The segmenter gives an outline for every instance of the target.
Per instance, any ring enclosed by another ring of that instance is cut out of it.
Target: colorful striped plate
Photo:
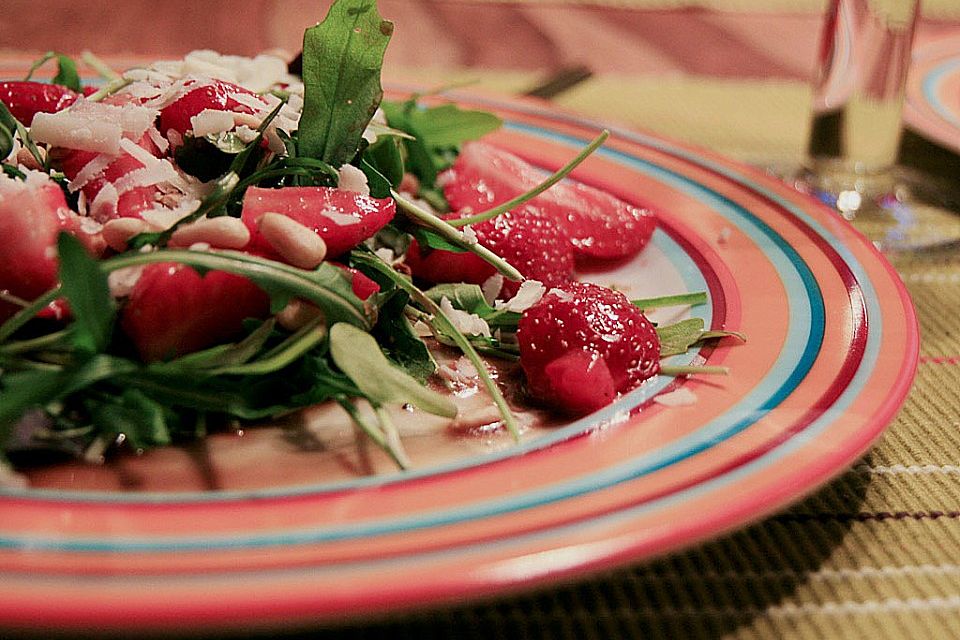
[[[803,496],[854,462],[892,419],[910,389],[918,353],[918,332],[910,299],[894,271],[863,237],[821,205],[746,166],[653,136],[615,129],[607,145],[578,170],[578,179],[655,208],[662,218],[652,246],[633,262],[591,276],[642,294],[707,290],[710,304],[676,313],[703,317],[708,326],[742,331],[748,342],[724,341],[676,360],[729,366],[730,377],[657,378],[599,413],[573,423],[532,430],[520,445],[502,447],[482,433],[463,438],[471,445],[456,455],[431,453],[449,445],[450,436],[410,443],[417,470],[351,477],[305,461],[329,459],[332,452],[305,452],[276,436],[257,458],[257,448],[222,454],[234,480],[211,491],[184,490],[177,479],[197,453],[163,453],[130,462],[120,476],[137,478],[132,491],[85,489],[79,467],[43,487],[0,492],[0,627],[21,629],[172,630],[221,631],[321,624],[511,592],[646,559],[738,528]],[[600,131],[596,124],[531,103],[459,95],[458,101],[499,112],[506,124],[492,140],[546,167],[559,167]],[[666,404],[652,398],[679,390],[683,402]]]
[[[908,126],[953,151],[960,152],[960,34],[955,34],[928,41],[914,51],[904,108],[904,119]]]

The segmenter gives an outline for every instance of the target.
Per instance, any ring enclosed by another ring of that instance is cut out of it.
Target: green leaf
[[[372,166],[387,179],[394,188],[398,187],[402,180],[404,172],[404,164],[399,142],[396,138],[388,137],[381,137],[363,152],[363,159]],[[388,195],[379,197],[388,197]]]
[[[112,431],[115,435],[123,434],[132,447],[142,449],[171,444],[171,438],[163,405],[137,390],[129,388],[110,401],[95,403],[91,408],[91,417],[101,431]]]
[[[457,415],[457,409],[450,399],[426,387],[394,365],[385,357],[375,339],[369,334],[345,323],[339,323],[332,326],[330,332],[330,353],[337,366],[346,373],[368,399],[375,405],[408,402],[429,413],[452,418]]]
[[[708,300],[706,291],[688,293],[631,300],[632,304],[643,310],[647,310],[673,306],[695,306],[706,304]]]
[[[100,354],[88,359],[77,366],[69,369],[55,370],[35,370],[15,372],[6,371],[1,379],[0,388],[3,400],[0,404],[0,442],[4,441],[9,429],[25,413],[31,409],[45,406],[100,381],[136,371],[138,365],[132,361]]]
[[[426,296],[439,305],[443,298],[447,298],[451,303],[453,307],[467,312],[476,314],[493,326],[516,327],[522,314],[503,310],[498,310],[488,304],[483,294],[481,287],[475,284],[455,283],[448,283],[438,285],[424,292]]]
[[[661,357],[684,353],[693,345],[704,340],[730,337],[734,337],[742,341],[746,340],[745,336],[739,332],[713,330],[709,331],[704,331],[704,321],[698,317],[684,320],[672,325],[658,327],[656,330],[661,342]]]
[[[407,120],[412,128],[417,132],[417,136],[427,148],[434,150],[458,146],[466,141],[475,140],[502,127],[502,120],[494,114],[483,111],[462,109],[451,103],[428,108],[410,110],[407,114]]]
[[[374,166],[369,163],[366,158],[361,158],[360,167],[367,179],[368,184],[371,196],[377,198],[389,198],[391,190],[393,187],[390,180],[386,177]]]
[[[0,100],[0,124],[8,130],[11,134],[17,130],[18,122],[4,102]]]
[[[380,72],[385,51],[393,31],[393,24],[380,17],[374,0],[336,0],[323,22],[305,31],[303,46],[304,103],[299,124],[299,154],[319,159],[336,166],[346,163],[356,154],[364,129],[375,113],[383,94],[380,82]]]
[[[50,60],[56,59],[58,64],[58,71],[52,80],[53,84],[64,86],[74,91],[81,92],[81,85],[76,63],[68,56],[51,51],[49,51],[31,66],[26,76],[25,80],[30,80],[34,72]]]
[[[0,123],[0,159],[6,159],[12,152],[14,145],[14,140],[12,131],[4,125]]]
[[[242,364],[253,358],[264,346],[274,330],[276,319],[270,318],[248,334],[244,339],[239,342],[231,344],[219,345],[200,351],[190,353],[170,361],[150,363],[147,368],[159,371],[170,373],[180,372],[184,375],[195,375],[197,370],[210,369]]]
[[[389,358],[395,362],[414,378],[423,383],[437,371],[437,365],[432,355],[424,342],[414,331],[403,311],[409,300],[409,296],[404,292],[394,289],[392,293],[380,307],[379,320],[373,331],[379,345]]]
[[[466,253],[468,250],[459,245],[454,244],[438,234],[437,232],[423,227],[414,227],[411,231],[411,235],[416,239],[421,250],[425,249],[434,250],[441,250],[456,253]]]
[[[698,341],[704,329],[704,320],[700,318],[690,318],[671,325],[658,327],[656,331],[659,337],[661,345],[661,357],[684,353],[694,344]]]
[[[99,353],[105,349],[111,338],[116,310],[109,288],[106,274],[100,270],[98,262],[88,254],[82,244],[70,234],[60,232],[57,245],[60,263],[59,276],[63,294],[68,300],[74,321],[72,325],[76,347],[85,353]]]

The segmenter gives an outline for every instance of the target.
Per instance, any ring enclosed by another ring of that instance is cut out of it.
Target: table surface
[[[853,468],[799,504],[740,531],[677,555],[536,592],[308,634],[316,638],[529,637],[534,638],[711,637],[960,637],[960,321],[960,259],[954,250],[928,255],[890,257],[917,305],[922,338],[919,373],[905,406],[879,443]],[[380,0],[381,13],[397,22],[399,28],[388,59],[387,77],[437,83],[472,78],[482,87],[509,93],[523,92],[560,68],[585,64],[594,75],[554,99],[560,107],[683,139],[759,164],[796,162],[806,134],[809,93],[807,85],[819,21],[818,1],[661,2],[496,2]],[[229,2],[202,3],[210,17],[201,29],[190,19],[199,3],[169,1],[158,16],[147,3],[43,3],[62,18],[52,30],[47,13],[24,10],[35,3],[7,0],[0,22],[0,76],[20,67],[35,52],[53,48],[74,53],[88,47],[119,63],[144,56],[173,56],[201,46],[243,54],[271,48],[296,49],[300,31],[318,18],[317,2]],[[960,177],[960,158],[912,134],[907,141],[911,157],[954,181]],[[960,9],[955,1],[928,2],[919,40],[960,31]],[[240,3],[249,19],[240,39],[234,17]],[[153,27],[132,41],[149,13]]]

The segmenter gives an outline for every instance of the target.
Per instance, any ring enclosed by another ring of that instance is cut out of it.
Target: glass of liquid
[[[846,217],[882,249],[892,251],[918,251],[960,241],[960,209],[947,191],[952,188],[897,165],[902,131],[902,111],[914,35],[920,12],[920,0],[830,0],[824,22],[813,89],[812,122],[805,166],[795,186],[813,193]]]

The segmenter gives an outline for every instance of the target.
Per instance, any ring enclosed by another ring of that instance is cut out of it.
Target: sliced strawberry
[[[247,114],[254,114],[255,110],[237,99],[260,102],[266,108],[267,104],[260,96],[240,86],[221,80],[197,80],[187,81],[196,87],[189,90],[179,98],[162,109],[160,113],[160,132],[166,137],[171,129],[181,135],[194,129],[190,119],[206,109]]]
[[[353,293],[361,300],[365,300],[374,294],[380,292],[380,285],[358,270],[335,262],[333,264],[351,276],[351,285]]]
[[[573,357],[563,360],[551,369],[551,364],[573,352],[582,352],[603,362],[616,392],[627,392],[659,371],[659,340],[653,325],[623,294],[594,284],[574,282],[550,291],[538,302],[523,313],[517,331],[521,365],[525,373],[531,395],[543,401],[574,412],[577,407],[602,404],[607,394],[605,385],[598,384],[595,394],[589,386],[569,404],[564,394],[579,379],[594,377],[599,381],[606,377],[601,371],[581,366],[582,362]]]
[[[6,81],[0,83],[0,99],[8,108],[13,116],[24,125],[29,127],[32,123],[33,117],[38,113],[52,113],[62,110],[78,99],[78,94],[70,89],[59,85],[29,81]]]
[[[259,232],[257,222],[262,215],[271,212],[287,216],[316,232],[326,243],[328,257],[333,258],[339,256],[373,235],[391,220],[395,213],[395,204],[392,198],[379,199],[353,192],[330,187],[287,187],[276,189],[252,187],[245,192],[241,217],[251,232],[250,250],[268,255],[274,255],[271,247]]]
[[[626,203],[605,192],[572,180],[564,180],[531,201],[565,231],[572,242],[576,258],[590,260],[616,260],[634,255],[648,243],[656,224],[654,215],[649,211]],[[478,213],[503,203],[537,186],[548,174],[510,153],[483,142],[471,142],[464,145],[454,165],[438,179],[452,208],[461,213]]]
[[[124,150],[114,160],[104,154],[73,149],[57,149],[55,153],[59,166],[69,180],[74,181],[91,162],[102,162],[102,157],[109,160],[102,170],[96,172],[80,187],[90,207],[90,215],[99,222],[104,222],[117,217],[140,217],[141,212],[151,209],[156,205],[159,192],[158,185],[134,186],[124,189],[122,179],[130,173],[145,168],[143,162]],[[136,144],[157,157],[161,156],[161,152],[148,134],[144,134]],[[116,201],[111,198],[96,200],[102,189],[108,184],[116,188],[118,184],[123,191],[118,193]]]
[[[60,228],[59,211],[68,209],[62,191],[56,184],[40,174],[32,174],[26,182],[0,174],[0,237],[4,246],[0,252],[0,289],[27,301],[32,300],[56,285],[58,264],[56,253],[56,237]],[[0,314],[9,315],[16,310],[5,304]]]
[[[220,271],[211,271],[202,276],[191,267],[170,263],[159,263],[147,266],[132,290],[121,316],[121,327],[133,342],[144,361],[165,359],[202,349],[237,337],[242,334],[242,321],[247,318],[261,318],[269,315],[269,297],[247,278]]]
[[[572,280],[574,265],[573,253],[569,240],[559,226],[533,206],[527,205],[484,222],[471,226],[479,242],[519,270],[526,278],[538,280],[548,287],[561,285]],[[474,254],[467,252],[460,253],[441,250],[422,252],[415,240],[407,252],[406,261],[415,276],[434,283],[459,282],[482,284],[497,271],[491,265]],[[501,293],[504,298],[512,297],[520,286],[518,282],[505,281]]]

